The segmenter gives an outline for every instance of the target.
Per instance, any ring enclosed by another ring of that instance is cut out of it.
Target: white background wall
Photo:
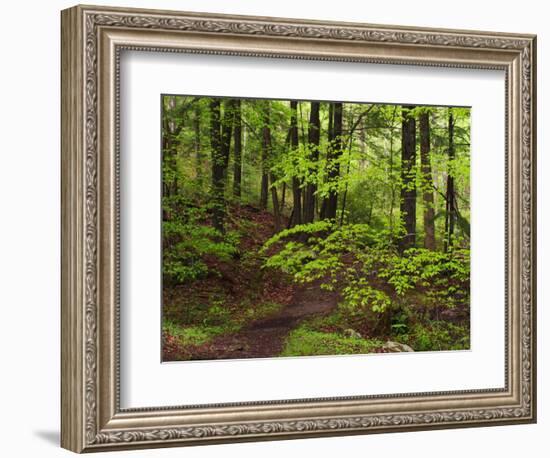
[[[0,395],[1,455],[9,457],[27,456],[53,457],[70,455],[58,447],[59,425],[59,137],[59,10],[73,5],[67,1],[51,0],[3,3],[0,30],[0,209],[2,216],[0,227],[0,352]],[[463,0],[459,2],[390,0],[383,2],[362,2],[355,0],[281,0],[266,2],[250,0],[190,0],[168,1],[118,0],[114,3],[94,0],[99,4],[197,11],[350,21],[390,24],[536,33],[538,37],[539,205],[538,277],[539,281],[539,424],[529,425],[316,439],[129,452],[118,454],[138,457],[159,456],[215,457],[220,456],[328,456],[445,457],[478,456],[482,453],[503,458],[520,456],[537,457],[548,456],[550,421],[548,358],[546,331],[550,331],[550,313],[546,312],[545,283],[545,260],[550,254],[544,240],[550,211],[543,211],[548,197],[542,178],[549,165],[544,155],[549,143],[544,131],[550,108],[550,97],[544,83],[549,77],[547,43],[550,39],[545,1],[496,1]]]

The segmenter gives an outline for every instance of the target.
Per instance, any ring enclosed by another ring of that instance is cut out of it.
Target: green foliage
[[[432,321],[427,324],[415,324],[409,332],[398,334],[395,339],[410,346],[416,351],[464,350],[470,348],[470,338],[469,329],[464,326],[459,326],[446,321]]]
[[[213,326],[228,325],[231,317],[231,312],[226,306],[224,298],[216,300],[212,300],[203,319],[203,323],[207,326]]]
[[[370,308],[373,312],[380,313],[385,312],[387,308],[391,306],[391,298],[384,292],[374,288],[369,285],[367,278],[363,277],[357,278],[350,277],[347,285],[342,290],[342,295],[344,300],[340,307],[347,312],[351,316],[363,314],[365,309]]]
[[[366,308],[381,314],[391,305],[391,300],[385,292],[370,286],[368,276],[375,263],[380,251],[388,249],[382,234],[371,229],[368,225],[360,224],[338,226],[330,221],[321,221],[310,224],[298,226],[278,234],[265,243],[264,251],[288,238],[307,236],[307,242],[298,242],[291,239],[265,261],[265,267],[279,269],[291,275],[296,283],[306,283],[322,278],[321,289],[332,291],[339,287],[343,300],[341,307],[351,316],[363,313]]]
[[[183,346],[192,345],[200,345],[207,342],[216,336],[224,333],[227,330],[221,326],[204,326],[183,327],[169,320],[164,320],[162,328],[163,332],[177,339],[178,343]]]
[[[362,354],[371,353],[382,346],[384,342],[377,340],[370,340],[354,337],[347,337],[337,333],[323,332],[314,331],[301,327],[292,331],[288,337],[280,356],[305,356],[328,355]]]
[[[446,253],[421,249],[411,249],[400,255],[391,244],[388,235],[384,236],[378,231],[373,231],[368,225],[354,224],[339,226],[329,221],[321,221],[280,232],[265,243],[262,251],[269,254],[264,263],[265,268],[278,269],[292,276],[296,283],[305,283],[320,280],[322,289],[339,291],[342,299],[339,305],[340,311],[350,323],[359,317],[367,318],[373,314],[395,313],[404,307],[410,307],[415,294],[423,294],[422,307],[451,308],[468,302],[470,266],[469,249],[455,249]],[[391,329],[399,333],[406,331],[406,323],[390,323]]]
[[[237,247],[239,238],[237,233],[233,232],[222,234],[206,223],[206,209],[189,206],[179,207],[166,199],[164,209],[171,214],[171,219],[163,222],[163,274],[166,280],[182,283],[188,282],[205,276],[214,270],[209,268],[206,259],[211,258],[223,262],[229,262],[238,251]]]
[[[450,308],[456,305],[456,301],[465,295],[469,297],[470,257],[469,249],[458,249],[445,253],[416,248],[405,251],[404,256],[389,256],[384,259],[388,262],[379,269],[378,276],[387,280],[397,295],[402,297],[410,290],[424,291],[431,305],[442,305]]]

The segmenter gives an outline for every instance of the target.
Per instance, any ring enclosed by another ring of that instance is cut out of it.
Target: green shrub
[[[342,298],[340,309],[350,317],[373,313],[381,315],[387,312],[398,312],[408,306],[405,296],[413,292],[422,294],[422,302],[425,307],[445,307],[449,308],[468,303],[470,267],[469,250],[455,249],[446,253],[420,249],[411,249],[400,255],[390,241],[389,234],[374,230],[367,224],[350,224],[339,226],[331,221],[320,221],[310,224],[300,225],[279,233],[265,243],[261,253],[268,256],[263,264],[265,268],[277,269],[291,275],[296,284],[321,280],[321,289],[340,291]],[[389,323],[404,333],[405,323]]]
[[[381,266],[378,276],[385,279],[393,288],[398,296],[404,296],[406,292],[415,289],[425,291],[425,295],[429,305],[443,305],[449,308],[455,307],[458,301],[469,297],[470,262],[470,250],[460,249],[453,250],[446,253],[417,248],[406,250],[403,256],[391,256],[386,258],[386,264]]]
[[[208,267],[207,258],[211,258],[224,262],[230,261],[238,252],[237,248],[239,237],[236,232],[230,232],[223,234],[207,224],[207,214],[204,208],[187,207],[179,208],[179,211],[170,211],[171,219],[163,222],[163,275],[166,280],[181,283],[192,281],[205,276],[213,270]],[[174,204],[166,206],[173,210]]]
[[[410,333],[398,335],[395,339],[410,346],[416,351],[464,350],[470,348],[470,339],[469,328],[464,326],[458,326],[448,322],[442,321],[433,321],[426,325],[417,324],[411,329]]]

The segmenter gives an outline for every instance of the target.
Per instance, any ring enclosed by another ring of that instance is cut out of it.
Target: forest
[[[172,95],[162,95],[162,361],[357,354],[470,349],[470,108],[461,107],[421,106],[299,100],[278,100]]]

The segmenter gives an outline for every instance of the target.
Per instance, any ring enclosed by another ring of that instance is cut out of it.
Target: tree
[[[223,233],[225,232],[224,222],[225,218],[225,180],[229,157],[232,127],[236,101],[231,99],[224,102],[224,107],[223,120],[221,117],[221,104],[220,99],[213,98],[210,102],[210,130],[212,173],[212,223],[215,229]]]
[[[235,101],[233,137],[234,143],[234,160],[233,183],[233,195],[239,198],[241,197],[242,167],[242,126],[241,99]]]
[[[327,154],[327,180],[330,186],[328,194],[324,202],[322,214],[322,219],[336,219],[338,200],[338,192],[337,187],[340,174],[340,158],[342,154],[343,142],[342,143],[343,123],[343,103],[335,103],[331,104],[332,110],[329,110],[333,117],[331,123],[329,119],[329,142]]]
[[[402,106],[402,137],[401,160],[401,188],[400,211],[401,218],[405,233],[399,242],[399,248],[401,252],[406,250],[415,246],[416,242],[416,185],[415,181],[416,151],[416,123],[413,110],[415,106]]]
[[[268,101],[264,108],[263,115],[262,138],[262,191],[263,189],[263,176],[268,175],[270,183],[269,187],[271,191],[273,211],[275,219],[275,231],[279,231],[281,223],[280,209],[276,185],[276,179],[273,173],[270,169],[270,162],[273,158],[273,149],[270,122],[270,105]],[[266,205],[267,203],[267,196],[266,198]]]
[[[310,115],[308,129],[308,144],[310,168],[309,168],[306,187],[304,195],[303,210],[303,223],[311,223],[314,221],[315,211],[315,195],[317,188],[315,181],[317,163],[319,156],[320,130],[320,102],[310,102]]]
[[[345,185],[342,199],[340,219],[340,226],[344,225],[344,219],[346,212],[346,206],[350,180],[350,171],[352,159],[352,151],[355,143],[354,140],[354,134],[359,127],[360,131],[360,139],[361,163],[367,154],[366,135],[367,126],[365,124],[365,119],[376,105],[373,104],[361,112],[359,116],[354,120],[351,118],[352,110],[348,110],[349,116],[347,123],[349,127],[347,134],[347,161],[345,175]],[[343,140],[340,143],[342,150],[344,149]]]
[[[435,227],[435,212],[434,205],[433,182],[430,153],[430,112],[424,109],[419,116],[420,141],[421,163],[423,198],[423,208],[424,231],[425,235],[424,240],[424,248],[431,250],[436,250]]]
[[[444,252],[447,252],[452,245],[452,239],[457,215],[455,190],[454,173],[452,169],[455,156],[454,133],[455,122],[454,121],[452,109],[449,109],[448,120],[448,160],[447,183],[445,200],[446,204],[445,213],[445,229]]]
[[[293,208],[289,224],[291,228],[302,223],[302,192],[300,179],[294,174],[292,178],[293,204]],[[297,116],[297,111],[298,101],[290,101],[290,145],[291,149],[294,153],[297,152],[299,144]]]
[[[176,139],[179,132],[182,128],[182,122],[176,122],[176,98],[173,96],[168,96],[163,104],[164,113],[162,131],[162,156],[163,170],[162,189],[164,198],[169,198],[173,195],[177,194],[178,185],[177,184],[176,162],[177,148]],[[170,212],[163,208],[163,220],[170,220]]]
[[[263,101],[261,108],[262,126],[262,136],[261,143],[262,141],[261,154],[261,177],[260,200],[260,208],[264,210],[267,209],[269,178],[269,166],[268,162],[269,152],[265,137],[266,133],[266,129],[269,129],[269,101]]]
[[[197,180],[197,184],[200,190],[202,186],[203,180],[203,159],[201,139],[201,107],[200,103],[196,103],[194,110],[193,124],[194,138],[195,162],[195,167]]]
[[[334,103],[328,103],[328,126],[327,131],[326,164],[325,170],[326,178],[326,184],[330,184],[329,175],[330,171],[331,159],[331,149],[333,144],[334,136]],[[321,220],[326,220],[326,211],[328,202],[328,198],[326,195],[323,199],[319,216]]]

